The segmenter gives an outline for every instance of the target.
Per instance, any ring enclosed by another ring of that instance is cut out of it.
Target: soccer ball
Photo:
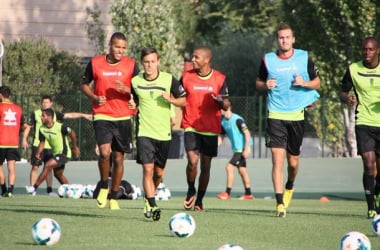
[[[354,231],[346,233],[343,237],[342,237],[340,245],[340,249],[343,250],[369,250],[371,249],[371,245],[369,240],[367,236],[359,232]]]
[[[226,244],[219,247],[218,250],[243,250],[243,248],[238,245],[229,243],[230,244]]]
[[[67,197],[67,192],[69,188],[70,185],[68,184],[63,184],[59,186],[57,191],[58,191],[59,198],[60,197],[62,198]]]
[[[82,190],[81,198],[93,198],[93,193],[96,187],[95,185],[85,185]]]
[[[168,189],[164,183],[160,183],[157,188],[156,192],[155,193],[155,199],[158,200],[169,200],[171,197],[171,193],[169,189]]]
[[[169,229],[172,235],[181,238],[186,238],[190,237],[194,233],[196,226],[195,221],[192,216],[186,213],[182,212],[178,213],[177,213],[170,218],[169,223]]]
[[[67,195],[67,197],[77,199],[81,197],[83,189],[84,189],[84,186],[80,184],[71,184],[68,189],[66,193]]]
[[[372,228],[372,232],[373,231],[375,235],[380,236],[380,214],[376,215],[372,220],[371,224]]]
[[[59,240],[61,235],[61,229],[58,223],[54,220],[50,218],[42,218],[35,222],[33,226],[32,227],[32,236],[34,241],[39,245],[48,245],[48,246],[56,244]]]
[[[133,184],[131,184],[133,190],[132,197],[133,200],[139,199],[142,195],[142,193],[141,188]]]

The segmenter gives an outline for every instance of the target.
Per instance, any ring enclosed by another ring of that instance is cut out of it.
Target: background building
[[[14,40],[25,38],[42,37],[47,39],[58,49],[67,50],[81,57],[89,57],[95,55],[95,50],[88,39],[86,31],[86,18],[87,20],[86,8],[94,9],[95,3],[102,12],[102,20],[107,36],[110,36],[114,30],[108,10],[111,1],[107,0],[18,0],[1,0],[0,9],[0,38],[4,43]]]

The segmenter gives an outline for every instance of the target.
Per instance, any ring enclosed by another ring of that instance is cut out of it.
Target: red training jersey
[[[183,110],[183,117],[181,127],[185,129],[188,128],[192,128],[199,132],[221,133],[221,113],[218,106],[212,97],[212,93],[216,96],[228,93],[222,93],[224,87],[225,76],[217,70],[213,70],[212,75],[207,77],[200,77],[195,70],[189,70],[191,71],[184,72],[182,78],[182,84],[187,94],[186,99],[187,103]]]
[[[19,144],[19,141],[21,125],[24,123],[24,120],[22,108],[18,105],[13,103],[0,103],[0,148],[18,148]]]
[[[98,96],[105,96],[107,101],[105,105],[101,106],[94,102],[92,106],[94,116],[95,115],[99,114],[117,118],[120,117],[127,117],[136,114],[136,109],[128,109],[128,103],[130,99],[130,94],[122,93],[116,90],[116,80],[123,82],[125,86],[131,88],[131,78],[132,80],[135,64],[135,60],[126,56],[122,57],[119,63],[113,65],[108,63],[107,63],[105,55],[101,55],[92,58],[91,60],[94,83],[94,94]]]

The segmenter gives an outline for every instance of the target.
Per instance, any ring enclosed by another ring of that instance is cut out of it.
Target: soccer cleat
[[[107,202],[108,192],[109,194],[108,188],[101,188],[99,192],[98,196],[96,200],[97,202],[98,208],[102,208],[106,207],[107,203]]]
[[[374,198],[376,208],[379,209],[380,207],[380,195],[375,195]]]
[[[230,194],[229,194],[226,192],[222,192],[220,193],[216,196],[217,198],[222,200],[226,200],[231,198]]]
[[[152,216],[152,209],[149,204],[148,200],[144,197],[144,216],[147,218],[151,218]]]
[[[120,210],[120,207],[118,201],[114,199],[110,199],[109,206],[110,204],[110,209],[113,210]]]
[[[370,219],[374,218],[377,214],[378,213],[374,210],[369,210],[367,214],[367,218]]]
[[[158,206],[154,206],[151,210],[153,221],[158,221],[160,219],[161,211],[159,207]]]
[[[255,199],[255,195],[254,197],[251,193],[251,195],[245,194],[241,196],[240,195],[239,200],[250,200]]]
[[[285,189],[284,194],[283,192],[283,196],[284,208],[287,208],[289,206],[292,199],[293,193],[294,193],[294,189]]]
[[[194,193],[190,193],[188,192],[186,197],[184,201],[184,208],[187,210],[191,210],[193,206],[195,199],[195,191]]]
[[[283,218],[286,217],[286,213],[285,206],[282,204],[277,204],[276,209],[276,216],[279,217]]]

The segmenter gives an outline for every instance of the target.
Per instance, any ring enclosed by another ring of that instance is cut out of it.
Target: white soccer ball
[[[143,195],[142,194],[141,188],[133,184],[131,184],[131,185],[133,189],[132,197],[134,200],[139,198]]]
[[[58,223],[54,220],[50,218],[42,218],[35,222],[33,226],[32,227],[32,236],[34,241],[39,245],[48,245],[48,246],[56,244],[59,240],[61,235],[61,229]]]
[[[68,184],[63,184],[59,186],[57,191],[58,191],[59,198],[60,197],[62,198],[67,197],[67,190],[68,190],[70,185]]]
[[[163,186],[165,187],[157,188],[157,189],[155,193],[155,199],[158,200],[169,200],[171,197],[171,193],[170,191],[167,187]]]
[[[84,186],[80,184],[71,184],[68,189],[66,193],[67,195],[67,197],[77,199],[81,197]]]
[[[367,236],[362,233],[354,231],[345,234],[342,238],[340,244],[340,249],[343,250],[369,250],[371,249],[371,245],[370,241]]]
[[[169,221],[169,229],[172,235],[181,238],[186,238],[190,237],[194,233],[196,226],[195,221],[191,215],[184,212],[180,212],[172,216]]]
[[[93,198],[93,193],[96,187],[96,185],[85,185],[82,190],[81,198]]]
[[[225,244],[219,247],[218,250],[242,250],[244,249],[240,246],[235,244],[229,243],[230,244]]]
[[[375,235],[380,236],[380,214],[376,215],[372,220],[371,225],[372,231],[373,231]]]

